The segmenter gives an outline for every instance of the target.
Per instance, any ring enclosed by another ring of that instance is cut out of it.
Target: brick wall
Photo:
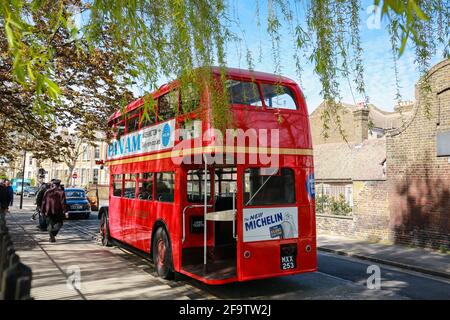
[[[387,240],[390,238],[389,225],[389,208],[388,185],[387,181],[382,180],[380,181],[354,181],[353,185],[354,201],[354,210],[355,228],[354,232],[357,237],[378,240]]]
[[[430,104],[431,117],[426,117],[425,112],[425,102],[427,98],[421,92],[416,84],[416,103],[413,117],[405,123],[403,127],[388,134],[387,141],[387,180],[389,184],[390,225],[393,235],[393,240],[398,243],[415,245],[436,248],[443,246],[450,247],[450,168],[449,157],[436,157],[436,136],[439,131],[450,131],[450,90],[445,91],[446,88],[450,88],[450,58],[434,66],[428,74],[432,92],[427,96]]]
[[[317,222],[317,233],[332,234],[371,240],[386,240],[390,239],[389,220],[389,208],[388,185],[387,181],[353,181],[353,211],[352,216],[346,217],[317,214],[316,220]]]

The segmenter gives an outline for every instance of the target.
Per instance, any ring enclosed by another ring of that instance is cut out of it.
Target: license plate
[[[298,266],[296,266],[297,250],[297,244],[285,244],[280,246],[280,266],[281,270],[289,270],[294,269]]]
[[[73,204],[72,209],[80,209],[83,207],[80,205],[74,205]]]

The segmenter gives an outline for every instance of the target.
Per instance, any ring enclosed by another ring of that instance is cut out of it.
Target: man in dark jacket
[[[6,213],[7,210],[9,205],[9,200],[8,191],[3,180],[1,180],[0,183],[0,213]]]
[[[41,208],[45,192],[51,187],[51,183],[43,183],[40,187],[36,195],[36,202],[35,200],[37,214],[39,215],[39,223],[37,227],[42,231],[47,231],[47,227],[46,218],[41,212]],[[53,182],[53,181],[54,180],[50,181]],[[35,217],[36,213],[34,216]]]
[[[49,242],[56,242],[55,238],[63,224],[63,221],[65,214],[68,210],[66,203],[66,199],[64,190],[61,185],[60,180],[53,181],[53,187],[45,192],[41,208],[41,212],[46,218],[48,228],[50,237]]]
[[[14,194],[13,187],[12,189],[11,182],[8,180],[6,180],[5,183],[6,189],[7,187],[9,202],[9,206],[13,207]]]

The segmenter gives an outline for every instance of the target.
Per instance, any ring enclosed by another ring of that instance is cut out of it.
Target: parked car
[[[66,201],[68,208],[68,212],[69,218],[82,217],[87,219],[90,217],[91,209],[89,202],[86,196],[85,190],[80,188],[65,188]]]
[[[97,196],[96,191],[95,189],[92,189],[87,192],[87,199],[89,202],[92,211],[98,211],[98,200]]]
[[[32,197],[36,196],[37,192],[39,188],[38,187],[26,186],[24,189],[24,197]]]

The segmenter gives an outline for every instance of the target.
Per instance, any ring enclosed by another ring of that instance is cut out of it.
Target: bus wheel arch
[[[150,249],[150,253],[154,264],[155,270],[158,276],[167,279],[173,279],[174,277],[173,255],[172,250],[172,244],[168,230],[166,224],[161,220],[157,220],[152,229],[151,245]]]

